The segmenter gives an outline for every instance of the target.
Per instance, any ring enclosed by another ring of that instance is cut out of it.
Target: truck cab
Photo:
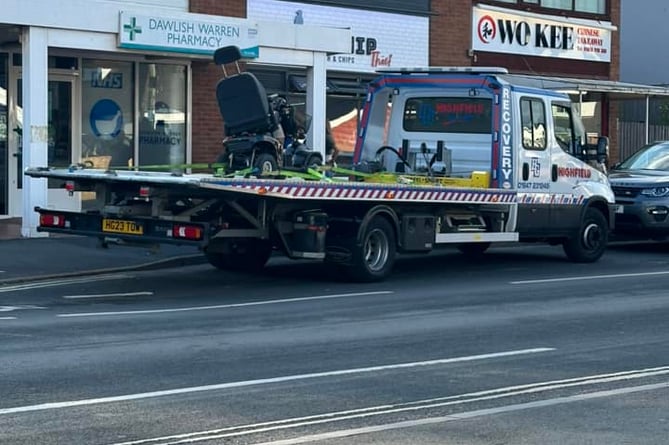
[[[370,87],[354,154],[354,162],[387,171],[426,175],[434,178],[443,177],[469,178],[476,174],[484,174],[486,188],[516,190],[516,207],[509,215],[504,230],[518,232],[520,240],[557,240],[572,236],[582,226],[586,213],[599,212],[609,228],[613,226],[613,196],[606,174],[593,166],[593,160],[606,164],[607,140],[603,137],[597,147],[587,146],[584,127],[576,109],[566,94],[536,87],[524,77],[511,75],[503,68],[454,68],[386,70]]]

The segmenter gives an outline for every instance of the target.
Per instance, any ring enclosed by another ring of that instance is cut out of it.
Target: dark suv
[[[612,188],[615,194],[616,210],[615,230],[617,234],[626,235],[631,235],[635,237],[660,239],[669,236],[669,141],[659,141],[644,146],[638,151],[614,167],[610,172],[609,177]]]

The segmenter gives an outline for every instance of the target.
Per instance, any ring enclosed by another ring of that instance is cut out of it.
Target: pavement
[[[0,219],[0,285],[18,283],[28,281],[106,273],[128,270],[145,270],[205,263],[204,255],[194,246],[183,246],[161,245],[157,251],[144,248],[112,245],[107,248],[100,247],[97,239],[79,236],[55,235],[39,238],[23,238],[20,234],[20,218]]]

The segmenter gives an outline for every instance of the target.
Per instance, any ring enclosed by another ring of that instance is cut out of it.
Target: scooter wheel
[[[273,172],[278,170],[277,158],[268,153],[259,153],[255,159],[254,163],[254,167],[258,169],[262,173],[268,173]]]

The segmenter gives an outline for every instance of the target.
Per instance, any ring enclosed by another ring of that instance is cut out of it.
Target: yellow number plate
[[[143,227],[139,224],[132,221],[121,220],[111,219],[102,219],[102,231],[105,232],[138,235],[143,235]]]

